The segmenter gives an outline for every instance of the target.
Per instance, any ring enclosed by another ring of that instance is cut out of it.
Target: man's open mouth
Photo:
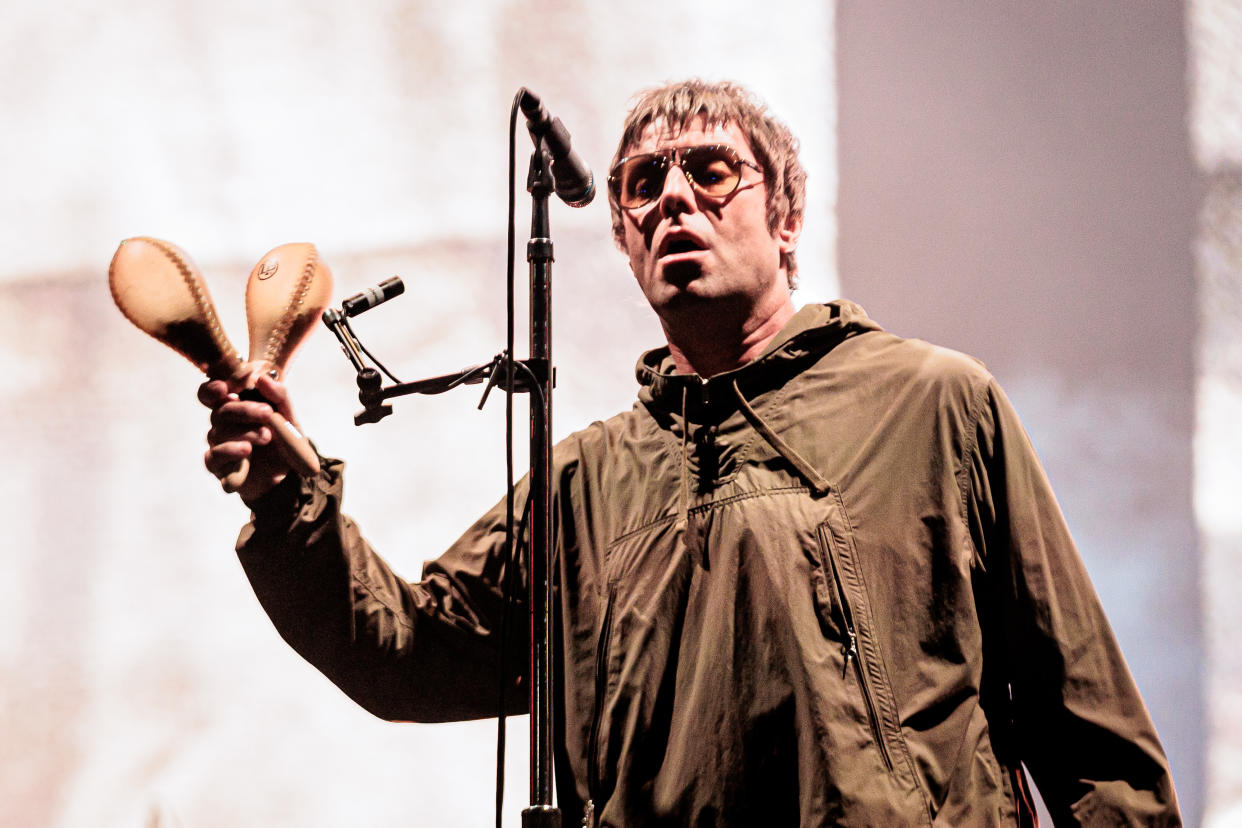
[[[688,237],[677,237],[666,242],[661,253],[661,257],[705,250],[706,246],[695,239]]]

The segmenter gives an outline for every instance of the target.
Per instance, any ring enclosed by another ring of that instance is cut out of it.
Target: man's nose
[[[665,216],[670,216],[697,209],[697,203],[692,185],[680,165],[673,165],[668,168],[659,201],[660,213]]]

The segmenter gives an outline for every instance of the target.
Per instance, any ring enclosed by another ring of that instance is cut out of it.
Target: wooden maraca
[[[232,390],[246,395],[264,372],[280,380],[292,356],[330,300],[333,278],[311,243],[285,244],[268,252],[252,270],[247,283],[246,309],[250,338],[249,358],[244,363],[225,335],[201,274],[183,251],[167,241],[138,236],[121,242],[109,266],[109,284],[116,305],[134,325],[186,357],[210,378],[226,380]],[[318,457],[307,439],[278,412],[272,419],[274,442],[287,462],[302,475],[318,473]],[[221,480],[226,491],[236,491],[246,480],[250,464],[244,459]]]

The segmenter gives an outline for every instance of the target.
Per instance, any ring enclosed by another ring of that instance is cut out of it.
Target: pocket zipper
[[[600,637],[597,646],[595,669],[595,694],[593,702],[593,712],[588,741],[588,793],[589,797],[584,825],[590,825],[593,820],[594,800],[599,797],[600,773],[598,755],[601,724],[603,714],[604,698],[607,688],[607,665],[611,634],[611,617],[613,613],[616,591],[614,586],[610,584]]]
[[[820,530],[822,544],[827,552],[834,582],[840,602],[842,619],[846,637],[843,647],[843,679],[853,662],[873,735],[886,768],[890,772],[894,772],[895,768],[887,743],[884,738],[879,716],[858,648],[858,637],[854,621],[853,609],[843,583],[841,575],[841,569],[835,547],[822,526]]]

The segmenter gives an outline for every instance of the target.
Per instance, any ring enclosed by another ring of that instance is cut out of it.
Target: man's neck
[[[786,300],[771,311],[749,320],[727,332],[702,324],[701,320],[688,331],[674,331],[665,323],[665,333],[676,370],[679,374],[695,374],[706,378],[738,368],[757,358],[768,346],[795,313],[791,298]]]

